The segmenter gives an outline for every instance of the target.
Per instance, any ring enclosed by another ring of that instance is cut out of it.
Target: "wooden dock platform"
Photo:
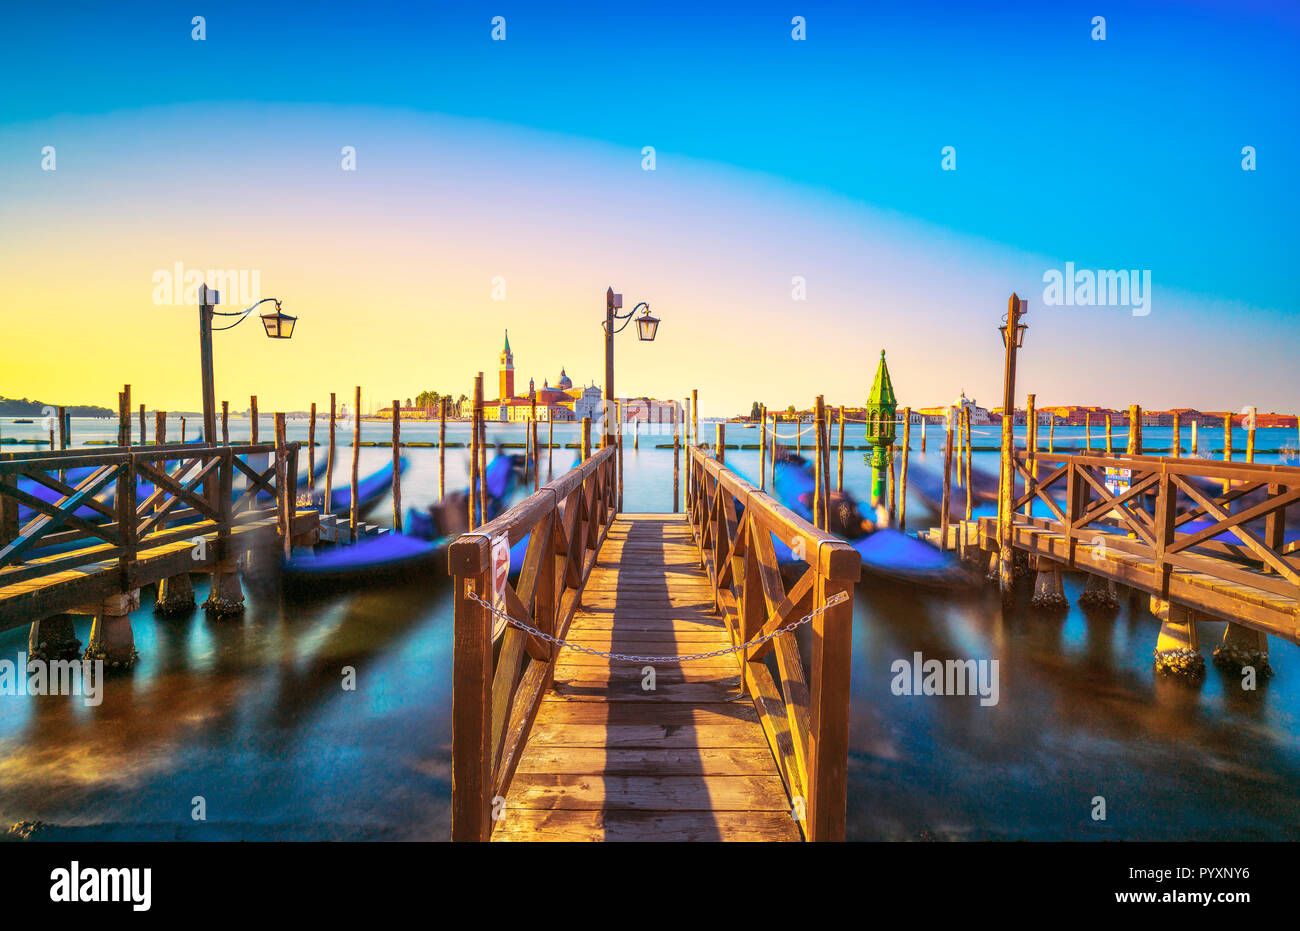
[[[710,659],[654,666],[653,688],[647,688],[646,663],[613,661],[566,647],[557,656],[552,689],[543,701],[506,797],[505,812],[492,840],[801,840],[779,770],[755,710],[741,688],[741,669],[734,653]],[[614,519],[592,569],[566,638],[571,643],[606,652],[658,655],[706,652],[732,647],[727,625],[714,611],[713,592],[685,517],[671,514],[622,514]]]

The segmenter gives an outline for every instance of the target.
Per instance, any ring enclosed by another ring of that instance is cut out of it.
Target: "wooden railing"
[[[501,630],[486,609],[466,596],[472,591],[490,602],[493,597],[493,541],[505,538],[511,546],[528,537],[525,561],[515,584],[500,580],[505,611],[515,618],[528,618],[532,627],[562,639],[577,608],[590,571],[616,513],[616,448],[610,445],[545,486],[496,519],[456,539],[449,548],[449,568],[454,580],[454,632],[452,756],[452,840],[487,841],[494,825],[493,800],[504,797],[543,698],[552,683],[555,655],[552,644],[510,625]]]
[[[811,650],[806,670],[794,632],[783,633],[738,655],[744,688],[751,696],[792,801],[794,812],[808,840],[843,840],[845,824],[854,586],[860,577],[860,554],[849,544],[812,526],[697,447],[689,450],[688,516],[714,591],[717,606],[723,613],[734,645],[745,644],[802,618],[843,592],[850,597],[811,620]],[[783,542],[797,559],[797,578],[787,590],[775,552],[773,537]]]
[[[1286,542],[1286,512],[1300,501],[1300,467],[1223,462],[1201,459],[1079,454],[1056,455],[1018,451],[1014,467],[1023,486],[1014,497],[1015,525],[1029,523],[1066,535],[1069,564],[1074,566],[1076,545],[1102,539],[1107,548],[1152,559],[1154,593],[1167,598],[1171,571],[1181,568],[1285,597],[1300,598],[1300,542]],[[1128,482],[1128,489],[1114,490],[1107,486],[1109,468],[1112,480],[1118,477]],[[1032,514],[1034,504],[1040,504],[1040,517]],[[1215,539],[1229,533],[1231,540]]]
[[[288,539],[297,495],[297,442],[283,445],[117,447],[106,450],[11,454],[0,458],[0,584],[8,585],[63,570],[117,558],[126,588],[133,588],[131,568],[142,552],[193,536],[195,521],[207,521],[208,533],[216,526],[218,550],[236,523],[275,516]],[[270,456],[270,467],[260,471],[241,460],[239,456]],[[58,497],[49,502],[32,493],[34,485],[53,491]],[[20,507],[29,509],[33,516],[20,525]],[[28,561],[44,549],[54,554],[37,562]],[[74,482],[60,477],[75,469],[80,478]],[[237,496],[236,475],[246,477]]]

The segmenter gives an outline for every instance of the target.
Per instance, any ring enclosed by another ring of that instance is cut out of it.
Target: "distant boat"
[[[31,424],[35,422],[31,419],[24,418],[20,418],[13,421],[16,424]]]

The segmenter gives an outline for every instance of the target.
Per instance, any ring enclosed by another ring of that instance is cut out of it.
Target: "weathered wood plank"
[[[675,842],[716,841],[759,842],[794,842],[800,839],[798,830],[787,812],[709,812],[706,817],[697,812],[582,811],[509,809],[492,836],[495,841],[598,841],[635,842],[654,841]]]
[[[617,776],[517,773],[506,801],[507,808],[590,810],[695,811],[790,811],[790,804],[779,775],[703,776]]]

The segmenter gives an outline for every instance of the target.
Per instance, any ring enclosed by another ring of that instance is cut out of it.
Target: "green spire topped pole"
[[[867,418],[866,439],[873,448],[873,462],[872,505],[884,499],[886,492],[886,473],[890,451],[895,439],[897,402],[885,358],[885,350],[881,349],[879,364],[867,403]]]

